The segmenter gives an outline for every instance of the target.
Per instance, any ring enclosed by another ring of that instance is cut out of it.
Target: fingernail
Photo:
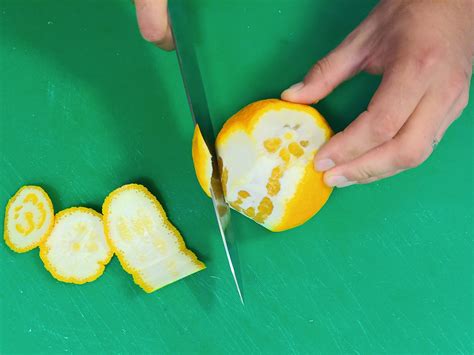
[[[336,185],[337,188],[341,188],[349,186],[358,183],[355,181],[347,181],[343,183],[341,183]]]
[[[330,159],[320,159],[322,160],[317,160],[315,163],[315,169],[318,171],[323,172],[328,170],[335,166],[335,163]]]
[[[297,92],[303,88],[304,84],[302,81],[291,86],[287,89],[283,91],[282,96],[284,95],[293,94]]]
[[[325,179],[326,184],[331,187],[336,187],[340,188],[352,185],[356,183],[356,181],[349,181],[346,177],[337,175],[335,176],[330,176]]]

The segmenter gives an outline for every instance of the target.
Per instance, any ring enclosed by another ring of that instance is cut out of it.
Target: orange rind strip
[[[14,251],[20,253],[26,252],[35,248],[47,237],[53,228],[54,220],[54,210],[51,200],[48,195],[42,188],[37,186],[27,185],[18,190],[15,194],[9,201],[6,207],[4,226],[4,239],[7,245]]]
[[[106,266],[113,256],[113,252],[106,240],[104,233],[103,222],[101,214],[89,208],[81,207],[72,207],[58,213],[55,217],[54,227],[49,235],[40,245],[40,257],[45,267],[55,279],[64,282],[78,284],[94,281],[102,275]]]
[[[198,125],[196,125],[193,137],[192,144],[192,156],[196,175],[199,183],[201,187],[208,197],[211,197],[210,187],[211,183],[212,169],[212,157],[206,144],[202,136],[200,129]]]
[[[178,230],[170,223],[163,208],[155,196],[148,191],[144,186],[136,184],[129,184],[116,189],[107,196],[103,205],[104,224],[105,234],[108,241],[124,269],[133,276],[134,282],[144,290],[149,293],[205,268],[204,264],[198,260],[195,254],[186,247],[183,239]]]

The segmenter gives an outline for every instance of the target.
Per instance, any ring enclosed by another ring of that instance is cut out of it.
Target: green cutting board
[[[184,353],[385,353],[473,353],[473,105],[456,121],[430,159],[420,167],[384,181],[336,190],[320,213],[302,227],[274,235],[238,214],[232,216],[240,232],[239,241],[246,306],[240,304],[229,272],[209,199],[202,192],[194,176],[190,148],[193,129],[175,54],[162,52],[140,38],[131,1],[105,0],[1,0],[0,7],[1,34],[0,43],[0,200],[2,205],[23,184],[40,184],[50,193],[56,211],[79,204],[100,210],[103,199],[112,189],[129,182],[143,183],[159,198],[190,246],[208,266],[206,270],[149,295],[136,286],[114,258],[98,281],[80,286],[57,282],[44,268],[36,250],[20,255],[0,244],[1,305],[0,353]],[[331,49],[368,14],[375,1],[349,0],[199,1],[194,2],[192,28],[214,124],[220,127],[227,118],[249,102],[276,96],[287,86],[300,80],[313,62]],[[316,106],[339,131],[364,110],[380,79],[362,74],[342,86]]]

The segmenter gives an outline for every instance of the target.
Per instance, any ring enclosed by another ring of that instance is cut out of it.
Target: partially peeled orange
[[[272,231],[282,231],[301,225],[318,212],[325,203],[333,190],[323,183],[323,174],[314,170],[313,161],[316,152],[332,136],[332,130],[318,111],[309,106],[285,102],[277,99],[269,99],[252,103],[238,112],[226,122],[216,138],[216,147],[225,198],[231,207]],[[207,150],[197,127],[193,141],[193,159],[198,179],[205,192],[209,195],[209,183],[212,172],[209,151]]]

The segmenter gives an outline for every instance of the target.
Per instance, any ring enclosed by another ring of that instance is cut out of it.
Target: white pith
[[[146,284],[153,289],[157,289],[201,269],[190,256],[182,251],[176,236],[166,223],[165,219],[150,198],[140,190],[128,189],[120,192],[113,197],[108,208],[107,223],[110,238],[127,265],[137,272]],[[124,233],[125,229],[129,233]]]
[[[16,248],[21,249],[27,248],[38,243],[48,230],[50,228],[54,215],[50,208],[50,203],[47,197],[40,190],[29,188],[25,188],[17,195],[13,203],[10,204],[8,212],[8,222],[5,227],[7,230],[10,241]],[[29,229],[30,223],[26,220],[27,212],[32,213],[34,229],[29,234],[24,234],[18,231],[17,226],[19,226],[25,230]],[[25,198],[30,194],[34,194],[37,198],[37,202],[25,202]],[[44,214],[44,221],[40,224],[41,215]],[[42,206],[43,211],[42,213],[39,206]]]
[[[110,248],[106,241],[101,218],[93,214],[78,210],[64,215],[58,219],[51,233],[46,242],[47,252],[46,256],[51,266],[55,268],[55,272],[65,278],[86,279],[96,274],[99,270],[103,262],[107,260],[110,254]]]
[[[259,203],[265,196],[269,197],[273,204],[273,211],[262,224],[271,229],[279,224],[285,214],[285,208],[287,204],[294,196],[299,183],[303,177],[306,167],[312,163],[315,153],[326,140],[326,132],[316,123],[315,118],[306,112],[288,109],[282,109],[268,111],[261,117],[250,135],[243,129],[234,131],[222,142],[218,144],[218,153],[223,162],[223,166],[228,172],[226,187],[226,198],[228,202],[237,201],[239,191],[246,191],[250,193],[249,197],[242,199],[241,209],[252,207],[257,211]],[[287,167],[278,152],[292,142],[300,142],[307,141],[308,145],[303,148],[304,154],[298,157],[292,155]],[[275,196],[268,195],[266,186],[273,169],[279,165],[285,170],[280,180],[281,188]],[[269,153],[264,146],[264,142],[271,138],[280,138],[282,142],[280,149],[276,153]],[[289,133],[292,137],[285,137]]]

